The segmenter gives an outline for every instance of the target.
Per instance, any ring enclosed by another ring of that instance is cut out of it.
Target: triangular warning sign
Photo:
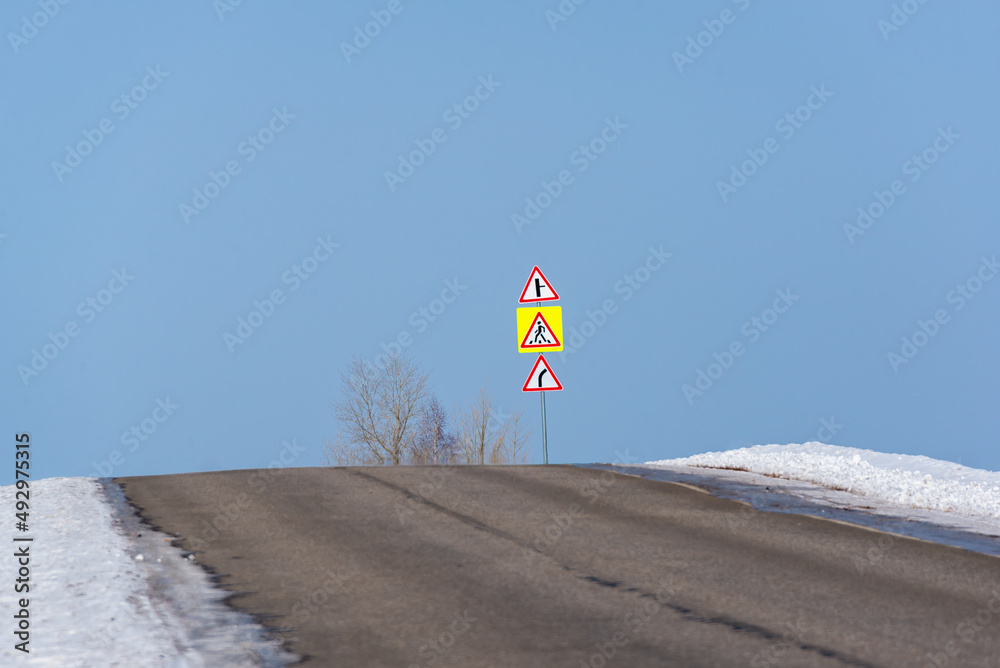
[[[553,346],[562,346],[561,342],[540,311],[535,316],[523,339],[520,344],[520,348],[528,349],[537,348],[549,348]]]
[[[541,271],[538,266],[534,266],[532,271],[519,299],[519,303],[527,303],[558,300],[559,296]]]
[[[538,391],[549,391],[562,390],[563,386],[555,375],[542,354],[539,356],[531,372],[522,389],[523,392]]]

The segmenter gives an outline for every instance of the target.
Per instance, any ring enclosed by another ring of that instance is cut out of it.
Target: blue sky
[[[523,407],[536,429],[531,449],[541,459],[538,397],[520,392],[535,356],[517,353],[514,308],[532,266],[539,264],[558,290],[571,351],[547,356],[566,389],[547,396],[550,461],[569,462],[658,459],[756,444],[823,440],[842,445],[937,457],[997,470],[1000,297],[997,177],[1000,6],[987,2],[762,2],[756,0],[668,3],[255,2],[130,3],[112,6],[15,0],[1,9],[0,274],[4,286],[0,381],[3,433],[31,432],[34,476],[138,475],[266,466],[282,456],[298,465],[319,465],[323,442],[338,432],[327,402],[339,398],[339,372],[354,354],[371,359],[402,334],[447,409],[469,400],[483,381],[505,413]],[[232,343],[239,321],[258,308],[268,313],[245,341]],[[127,440],[146,419],[145,441]],[[435,302],[446,289],[454,299],[442,310]]]

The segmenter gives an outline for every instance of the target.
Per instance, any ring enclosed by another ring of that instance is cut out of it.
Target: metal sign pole
[[[543,458],[544,464],[548,465],[547,446],[546,417],[545,391],[540,392],[541,396],[542,431]]]
[[[548,464],[547,445],[546,407],[545,402],[545,391],[540,391],[541,399],[542,429],[543,461],[546,466]],[[537,306],[541,308],[541,301],[537,302]]]

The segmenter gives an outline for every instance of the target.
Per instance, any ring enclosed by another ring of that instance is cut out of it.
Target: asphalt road
[[[313,468],[235,471],[117,479],[147,522],[173,535],[235,595],[231,605],[261,618],[312,666],[613,667],[628,666],[812,667],[821,666],[1000,667],[1000,560],[995,557],[802,515],[758,512],[743,503],[720,499],[685,485],[568,466]]]

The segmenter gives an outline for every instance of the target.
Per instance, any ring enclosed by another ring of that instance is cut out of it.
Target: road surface
[[[234,595],[232,605],[261,619],[311,666],[475,667],[734,666],[801,668],[815,666],[1000,666],[1000,561],[995,557],[808,516],[759,512],[742,503],[716,498],[690,486],[571,466],[304,468],[230,471],[116,479],[148,523],[171,534]]]

